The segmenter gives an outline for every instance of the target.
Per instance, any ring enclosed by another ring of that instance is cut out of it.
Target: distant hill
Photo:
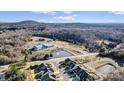
[[[47,23],[41,22],[43,23],[31,20],[26,20],[24,21],[17,22],[5,23],[0,23],[0,25],[9,25],[20,26],[24,26],[24,25],[28,26],[32,26],[32,27],[37,25],[44,26],[56,27],[61,28],[59,27],[64,28],[84,28],[82,29],[87,28],[85,29],[90,28],[118,28],[122,27],[120,28],[124,27],[124,23]]]
[[[28,20],[24,21],[16,22],[16,24],[33,24],[31,25],[36,24],[41,24],[39,22],[31,20]]]

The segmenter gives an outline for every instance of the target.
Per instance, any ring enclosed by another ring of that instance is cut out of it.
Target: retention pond
[[[106,74],[113,72],[115,69],[115,67],[111,65],[107,64],[108,65],[105,65],[96,69],[97,71],[101,73]]]
[[[59,51],[54,51],[52,54],[52,58],[51,56],[52,60],[54,58],[67,57],[72,56],[74,55],[68,52],[69,51],[61,50],[57,50]]]

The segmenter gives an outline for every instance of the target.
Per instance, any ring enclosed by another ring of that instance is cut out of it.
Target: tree
[[[4,65],[12,63],[10,58],[6,57],[8,56],[0,55],[0,65]]]
[[[30,50],[25,49],[21,51],[24,55],[24,62],[27,62],[28,56],[30,54]]]
[[[12,81],[22,81],[26,79],[26,77],[25,73],[21,71],[19,67],[14,64],[12,65],[10,65],[9,69],[10,70],[6,72],[5,75],[6,79]]]
[[[99,51],[99,53],[103,53],[107,50],[105,48],[101,48]]]
[[[50,55],[46,54],[43,59],[46,60],[48,60],[49,56]]]

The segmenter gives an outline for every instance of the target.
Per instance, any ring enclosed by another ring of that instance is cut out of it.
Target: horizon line
[[[16,23],[30,21],[40,23],[59,23],[57,24],[61,23],[59,24],[64,23],[85,23],[83,24],[87,23],[86,24],[90,23],[97,24],[111,24],[109,23],[113,24],[111,23],[116,24],[124,24],[124,22],[41,22],[34,20],[24,20],[20,21],[13,21],[9,22],[11,21],[6,22],[8,21],[2,22],[0,22],[1,23]]]

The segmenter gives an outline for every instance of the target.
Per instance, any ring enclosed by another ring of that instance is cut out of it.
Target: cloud
[[[112,13],[118,15],[124,15],[124,11],[112,11],[108,13]]]
[[[75,17],[80,16],[78,15],[74,14],[76,15],[72,15]]]
[[[53,22],[55,21],[51,20],[40,19],[35,20],[38,22],[45,23],[55,23]]]
[[[64,11],[64,14],[72,14],[74,12],[70,11]]]
[[[57,12],[53,11],[32,11],[35,13],[41,13],[47,15],[52,16],[56,15]]]
[[[75,16],[71,15],[72,16],[61,16],[55,17],[53,18],[58,19],[66,21],[74,21],[76,19]]]
[[[38,19],[35,21],[40,22],[48,22],[44,19]]]

